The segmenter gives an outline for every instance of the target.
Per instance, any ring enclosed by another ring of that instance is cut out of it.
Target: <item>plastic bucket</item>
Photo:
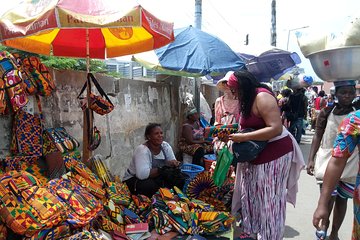
[[[204,165],[205,171],[209,171],[213,162],[216,161],[216,155],[214,154],[206,154],[208,155],[204,155]]]

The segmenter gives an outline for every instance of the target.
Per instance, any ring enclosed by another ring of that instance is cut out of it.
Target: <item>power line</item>
[[[207,2],[206,0],[206,3],[210,3],[210,6],[214,9],[217,14],[228,26],[229,27],[237,33],[240,33],[233,25],[229,23],[226,19],[217,9],[214,5],[213,6],[212,0],[208,0]]]

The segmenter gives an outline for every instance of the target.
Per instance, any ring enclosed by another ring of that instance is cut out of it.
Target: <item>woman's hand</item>
[[[306,171],[307,169],[307,174],[313,176],[314,174],[314,170],[315,162],[313,160],[309,160],[307,166]]]
[[[327,207],[326,206],[318,205],[318,206],[314,213],[313,218],[313,226],[318,230],[325,230],[328,228],[329,224],[329,212]]]
[[[169,160],[167,163],[168,166],[173,167],[178,167],[180,165],[180,161],[178,161],[174,159],[175,160]]]
[[[229,136],[229,140],[231,140],[235,142],[239,142],[237,143],[248,141],[247,137],[246,139],[246,134],[244,133],[233,133],[235,134],[230,134]]]

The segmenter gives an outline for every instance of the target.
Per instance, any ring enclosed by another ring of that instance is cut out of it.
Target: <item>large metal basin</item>
[[[350,47],[343,47],[329,50],[325,50],[312,53],[307,56],[309,59],[314,70],[318,77],[325,81],[350,80],[348,79],[359,80],[360,78],[360,46],[352,46]]]

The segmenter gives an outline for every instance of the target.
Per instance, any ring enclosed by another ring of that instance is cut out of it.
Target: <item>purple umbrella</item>
[[[290,52],[283,50],[275,48],[264,52],[258,56],[256,56],[244,53],[237,53],[246,62],[246,66],[249,71],[256,76],[259,81],[264,82],[268,82],[272,79],[278,80],[282,75],[290,70],[298,64],[301,63],[301,59],[296,52]]]

